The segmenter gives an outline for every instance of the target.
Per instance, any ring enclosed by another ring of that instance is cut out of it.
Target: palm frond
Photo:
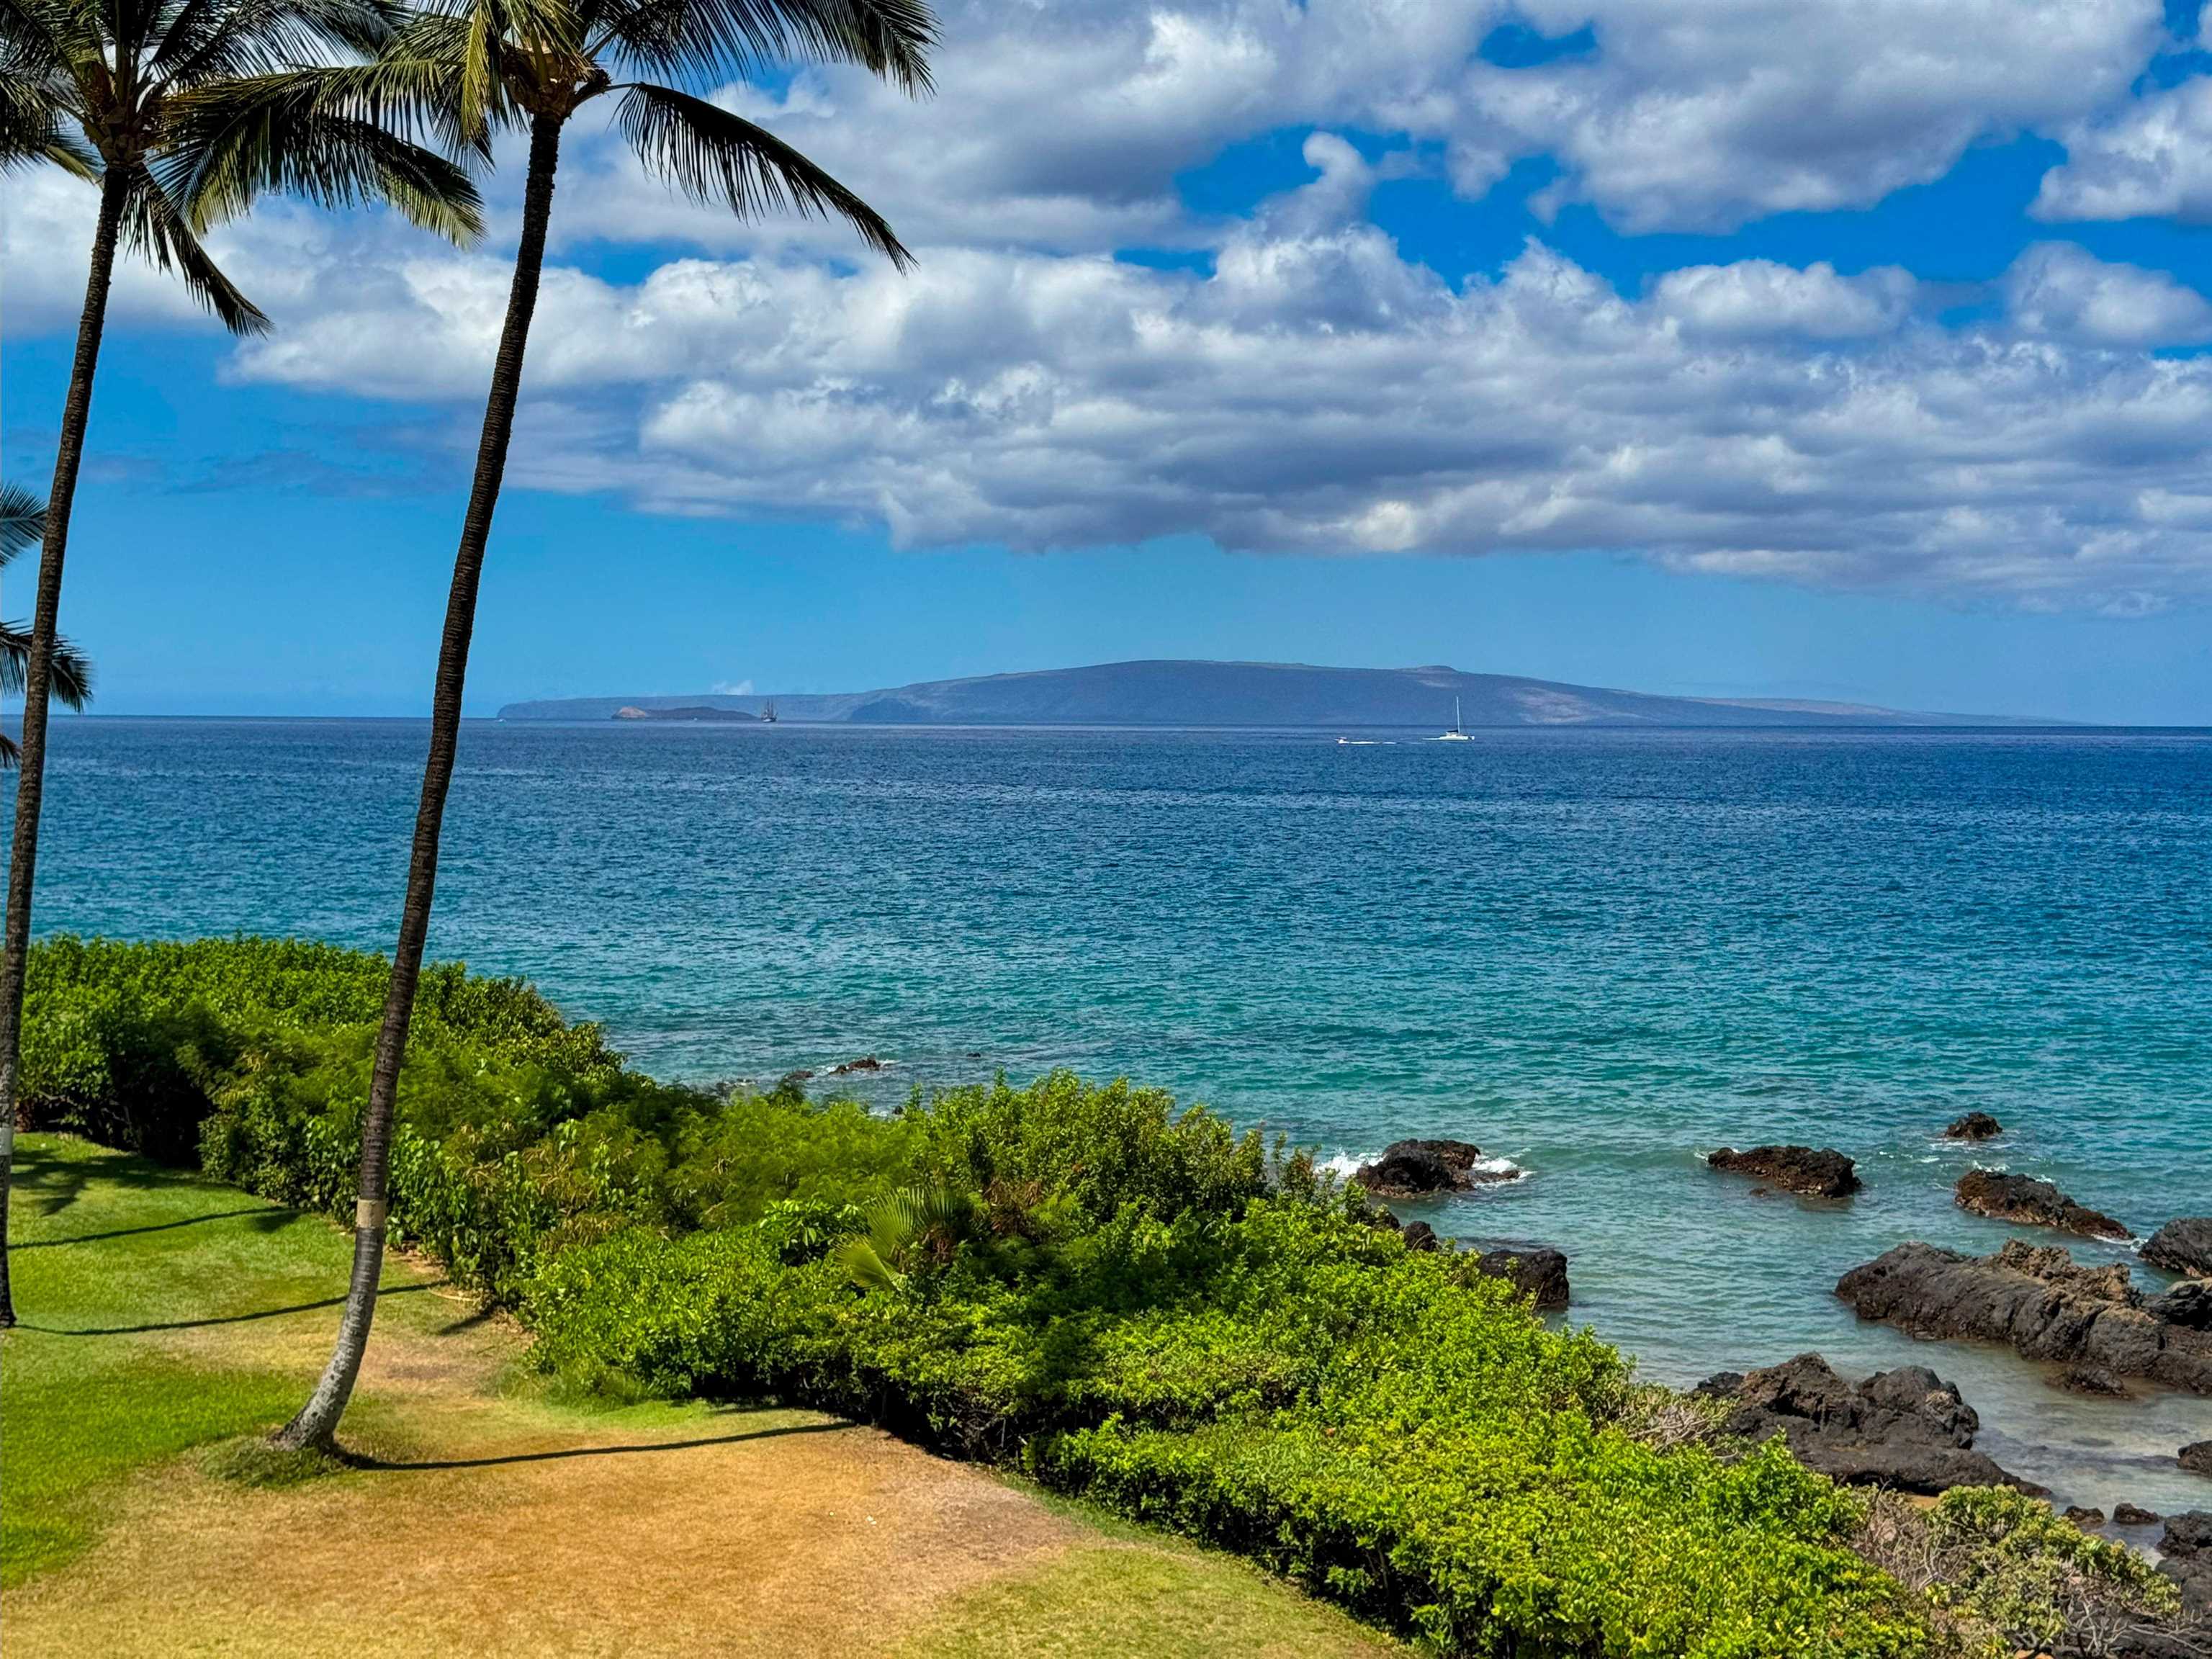
[[[200,244],[182,212],[152,173],[142,167],[136,169],[124,215],[124,234],[128,246],[154,260],[163,270],[177,272],[193,297],[208,308],[234,334],[265,332],[270,325],[269,319],[236,289]]]
[[[361,68],[311,69],[220,82],[173,100],[160,182],[191,227],[199,230],[244,213],[264,191],[285,191],[332,208],[387,202],[416,224],[461,244],[482,234],[481,198],[467,175],[451,161],[395,133],[374,116],[398,112],[392,101],[375,101],[368,119],[345,111],[346,103],[363,106]],[[435,111],[423,108],[410,118],[422,125],[435,121]]]
[[[373,56],[391,37],[403,14],[387,0],[186,0],[177,10],[149,64],[149,72],[171,88],[185,89],[222,80],[264,75],[328,58],[335,50]]]
[[[950,1261],[973,1229],[977,1204],[973,1194],[943,1184],[928,1183],[897,1189],[871,1209],[866,1235],[843,1242],[833,1256],[859,1288],[895,1291],[902,1287],[915,1267],[928,1261],[941,1266]]]
[[[788,57],[855,63],[912,92],[926,92],[931,87],[927,57],[937,37],[936,20],[924,0],[593,0],[587,12],[593,46],[622,70],[701,82],[753,78],[758,70]]]
[[[641,83],[627,88],[617,107],[615,121],[647,168],[694,199],[726,206],[742,220],[755,221],[771,212],[789,211],[817,218],[842,217],[873,248],[902,270],[911,267],[914,258],[879,214],[805,156],[763,128],[715,105],[668,88]]]
[[[0,566],[5,566],[27,548],[40,541],[45,534],[46,504],[34,491],[16,483],[0,484]]]
[[[73,710],[82,710],[93,696],[93,672],[88,659],[68,640],[57,638],[49,659],[49,684],[52,696]],[[0,692],[18,696],[23,689],[31,650],[31,635],[27,624],[0,622]]]

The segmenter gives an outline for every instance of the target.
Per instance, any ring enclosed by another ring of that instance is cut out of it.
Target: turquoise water
[[[1840,1271],[1911,1237],[1986,1251],[2014,1231],[1958,1212],[1948,1188],[1973,1155],[1935,1139],[1952,1115],[1988,1109],[2011,1131],[1981,1158],[2043,1175],[2145,1231],[2176,1213],[2212,1213],[2212,735],[1515,732],[1349,746],[1311,735],[481,725],[468,729],[451,809],[433,952],[532,980],[659,1074],[763,1079],[869,1053],[895,1063],[862,1091],[889,1102],[912,1087],[1065,1066],[1157,1083],[1349,1159],[1404,1134],[1455,1134],[1514,1161],[1528,1178],[1420,1212],[1448,1233],[1555,1242],[1573,1256],[1574,1312],[1672,1382],[1819,1348],[1845,1369],[1920,1360],[1959,1382],[1987,1420],[1986,1448],[2072,1500],[2203,1505],[2212,1489],[2172,1468],[2174,1447],[2212,1434],[2212,1401],[2077,1401],[2007,1352],[1913,1342],[1856,1321],[1829,1293]],[[425,733],[411,723],[69,720],[57,730],[39,926],[129,936],[287,931],[388,950]],[[1702,1168],[1699,1150],[1777,1139],[1835,1145],[1860,1159],[1868,1192],[1840,1207],[1764,1197]]]

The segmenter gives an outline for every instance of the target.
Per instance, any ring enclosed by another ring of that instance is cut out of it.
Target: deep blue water
[[[896,1062],[868,1094],[1062,1066],[1155,1083],[1347,1158],[1407,1133],[1453,1133],[1515,1161],[1529,1176],[1430,1213],[1442,1231],[1554,1241],[1572,1255],[1576,1312],[1672,1382],[1818,1347],[1843,1366],[1931,1363],[1981,1407],[1998,1459],[2087,1501],[2203,1502],[2212,1493],[2170,1467],[2174,1446],[2212,1434],[2212,1401],[2076,1401],[2006,1352],[1915,1343],[1856,1322],[1829,1294],[1841,1270],[1911,1236],[1985,1251],[2012,1231],[1956,1212],[1948,1187],[1973,1155],[1935,1139],[1956,1113],[1990,1109],[2011,1132],[1982,1158],[2041,1174],[2145,1231],[2176,1213],[2212,1213],[2212,736],[2184,734],[1515,732],[1346,747],[1315,735],[477,725],[465,734],[431,948],[535,981],[659,1074],[763,1078],[872,1052]],[[75,720],[57,726],[37,924],[126,936],[287,931],[388,950],[425,734],[415,723]],[[1777,1139],[1835,1145],[1860,1159],[1868,1192],[1842,1207],[1762,1197],[1701,1167],[1700,1149]]]

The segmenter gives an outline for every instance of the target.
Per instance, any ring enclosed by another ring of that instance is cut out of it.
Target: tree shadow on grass
[[[95,1242],[177,1229],[210,1222],[245,1218],[251,1220],[260,1231],[271,1231],[297,1218],[302,1212],[287,1209],[257,1206],[210,1212],[170,1221],[63,1237],[36,1239],[10,1243],[12,1250],[20,1251]]]
[[[182,1188],[205,1191],[204,1179],[192,1170],[172,1167],[137,1154],[100,1149],[94,1157],[60,1157],[41,1147],[19,1141],[13,1154],[10,1191],[24,1197],[41,1218],[51,1218],[70,1207],[88,1188],[98,1184],[139,1192]],[[271,1213],[287,1217],[294,1212],[276,1209]]]
[[[23,1322],[16,1329],[51,1335],[76,1337],[105,1337],[149,1334],[246,1323],[340,1306],[347,1298],[341,1295],[293,1305],[230,1315],[110,1328],[52,1328]],[[443,1279],[385,1287],[379,1291],[380,1299],[440,1288],[448,1282]]]
[[[357,1453],[340,1453],[341,1460],[356,1469],[383,1472],[460,1470],[586,1458],[687,1450],[785,1436],[846,1431],[859,1425],[851,1423],[834,1421],[787,1425],[678,1441],[593,1446],[475,1458],[429,1460],[407,1462],[386,1460]]]

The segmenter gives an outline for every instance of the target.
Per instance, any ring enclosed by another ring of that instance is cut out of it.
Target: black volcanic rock
[[[1993,1255],[1980,1259],[1918,1242],[1901,1245],[1843,1275],[1836,1294],[1863,1318],[1887,1322],[1917,1336],[2004,1342],[2030,1359],[2094,1368],[2203,1394],[2212,1394],[2212,1332],[2169,1317],[2177,1295],[2146,1298],[2133,1286],[2126,1264],[2081,1267],[2065,1249],[2011,1241]],[[2183,1310],[2212,1316],[2212,1293],[2202,1299],[2183,1298]]]
[[[1693,1394],[1732,1402],[1721,1431],[1758,1442],[1780,1434],[1804,1465],[1839,1481],[1932,1496],[1957,1486],[2025,1485],[1972,1447],[1979,1419],[1954,1387],[1924,1367],[1905,1367],[1849,1384],[1820,1355],[1808,1353],[1776,1366],[1741,1375],[1722,1373],[1699,1385]]]
[[[1944,1131],[1944,1138],[1952,1140],[1978,1142],[1995,1138],[2002,1133],[2002,1125],[1993,1115],[1977,1110],[1969,1112],[1954,1120]]]
[[[1845,1197],[1861,1189],[1853,1161],[1838,1151],[1794,1146],[1763,1146],[1742,1151],[1725,1147],[1709,1155],[1707,1162],[1714,1169],[1750,1176],[1802,1195],[1832,1198]]]
[[[1442,1248],[1437,1236],[1427,1223],[1417,1221],[1404,1227],[1401,1235],[1406,1248],[1408,1251],[1437,1252]]]
[[[2161,1518],[2157,1513],[2129,1502],[2122,1501],[2115,1505],[2112,1514],[2112,1524],[2122,1527],[2144,1527],[2160,1524]]]
[[[2212,1279],[2212,1218],[2188,1218],[2172,1220],[2158,1230],[2142,1246],[2141,1255],[2145,1262],[2180,1275]]]
[[[1474,1259],[1475,1269],[1486,1275],[1507,1279],[1526,1293],[1539,1310],[1565,1310],[1571,1301],[1567,1256],[1557,1249],[1545,1246],[1510,1246],[1486,1251]]]
[[[2212,1439],[2195,1443],[2180,1449],[2177,1460],[2180,1468],[2191,1474],[2212,1477]]]
[[[2145,1309],[2162,1322],[2192,1331],[2212,1333],[2212,1280],[2188,1279],[2160,1296],[2145,1298]]]
[[[1468,1190],[1480,1184],[1510,1178],[1507,1175],[1476,1169],[1481,1148],[1469,1142],[1437,1139],[1409,1139],[1394,1142],[1375,1160],[1358,1169],[1351,1178],[1373,1196],[1390,1198],[1419,1197]]]
[[[1961,1176],[1955,1187],[1955,1201],[1961,1208],[1994,1218],[2021,1224],[2044,1225],[2090,1237],[2108,1240],[2124,1240],[2134,1237],[2130,1230],[2117,1219],[2078,1204],[2050,1182],[2022,1175],[1976,1169]]]

